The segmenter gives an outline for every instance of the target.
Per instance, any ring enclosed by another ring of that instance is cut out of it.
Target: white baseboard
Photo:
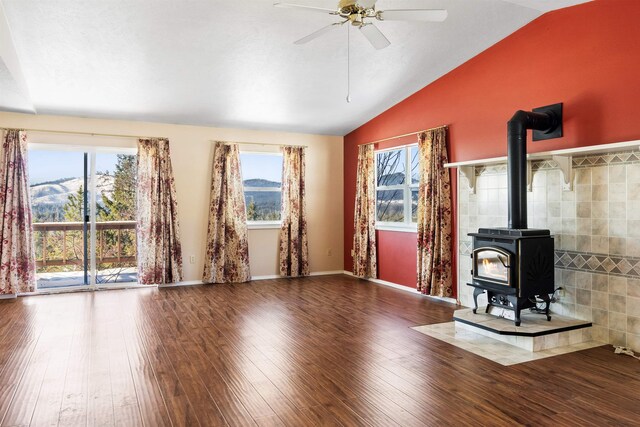
[[[4,295],[0,295],[0,300],[15,299],[17,298],[17,295],[15,294],[2,294]]]
[[[200,285],[204,283],[203,281],[199,280],[193,280],[191,281],[183,281],[181,282],[168,284],[158,285],[158,288],[167,288],[176,287],[187,286]]]
[[[200,280],[193,280],[191,281],[185,281],[173,284],[158,285],[159,288],[174,287],[183,286],[200,285],[205,283]],[[286,278],[289,276],[273,275],[262,275],[258,276],[251,276],[251,281],[267,280],[274,279]],[[343,274],[343,270],[337,270],[333,271],[325,271],[311,272],[309,276],[317,276],[339,274]]]
[[[283,277],[285,276],[275,275],[262,275],[260,276],[251,276],[251,281],[267,280],[274,279],[278,279]]]
[[[453,304],[458,304],[456,299],[447,297],[442,297],[427,295],[422,294],[415,289],[410,287],[379,279],[367,278],[362,280],[367,280],[374,283],[390,287],[404,291],[409,292],[415,295],[419,295],[427,298],[445,302]],[[343,273],[350,276],[355,277],[353,273],[345,270]]]
[[[265,275],[261,276],[252,276],[251,279],[252,281],[263,280],[276,279],[283,278],[287,278],[290,276],[272,275]],[[309,276],[319,276],[328,275],[343,274],[343,270],[337,270],[333,271],[326,271],[310,272]]]
[[[460,305],[458,301],[454,298],[448,297],[441,297],[435,296],[425,295],[426,297],[437,300],[453,304],[458,305]]]
[[[333,271],[328,271],[312,272],[311,271],[310,276],[317,276],[328,275],[343,274],[344,271],[342,270],[337,270]]]

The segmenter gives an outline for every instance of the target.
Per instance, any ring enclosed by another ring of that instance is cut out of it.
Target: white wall
[[[169,138],[171,142],[172,162],[176,185],[184,267],[184,281],[201,280],[204,263],[203,257],[206,237],[213,140],[236,142],[254,142],[267,144],[263,146],[244,146],[252,151],[275,151],[278,144],[295,145],[307,145],[306,161],[308,232],[311,272],[343,271],[343,138],[339,136],[329,136],[194,126],[115,120],[92,119],[72,117],[32,115],[0,112],[0,128],[19,128],[163,137]],[[278,229],[249,230],[251,271],[253,276],[277,275]],[[40,143],[119,147],[136,147],[136,138],[117,138],[83,135],[65,135],[30,132],[30,140]],[[195,263],[190,265],[189,258],[195,255]]]

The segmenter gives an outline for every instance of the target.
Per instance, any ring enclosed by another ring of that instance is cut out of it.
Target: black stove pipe
[[[561,119],[553,112],[526,112],[519,109],[508,123],[508,201],[509,205],[508,216],[508,228],[513,229],[527,229],[527,223],[527,153],[526,144],[527,130],[531,129],[546,132],[551,132],[558,127]]]

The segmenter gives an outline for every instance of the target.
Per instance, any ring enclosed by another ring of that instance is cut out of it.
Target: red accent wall
[[[379,251],[378,262],[378,270],[379,278],[390,282],[409,286],[415,288],[416,284],[416,267],[417,239],[416,233],[399,232],[377,231],[377,239]]]
[[[345,269],[352,270],[351,256],[357,151],[357,145],[379,139],[445,124],[449,125],[449,158],[451,162],[506,155],[506,123],[518,108],[526,110],[559,102],[564,102],[564,138],[532,143],[529,135],[528,151],[535,152],[640,139],[640,0],[599,0],[547,13],[449,73],[345,136],[344,156],[345,238]],[[378,246],[379,279],[415,287],[415,262],[416,234],[380,231]],[[407,141],[394,141],[394,145],[402,145]],[[452,185],[455,193],[456,186],[454,173]]]

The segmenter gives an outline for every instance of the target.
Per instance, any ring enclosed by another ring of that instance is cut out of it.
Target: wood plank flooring
[[[242,284],[120,290],[39,296],[0,301],[0,426],[76,426],[93,425],[152,426],[363,426],[497,425],[640,425],[640,361],[615,355],[608,346],[509,367],[504,367],[410,329],[411,326],[450,321],[455,306],[341,275],[288,280],[268,280]]]

